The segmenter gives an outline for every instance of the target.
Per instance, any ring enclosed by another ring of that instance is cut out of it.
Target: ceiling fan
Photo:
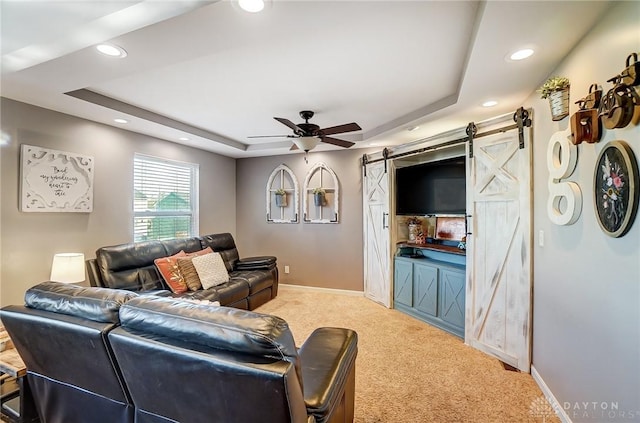
[[[354,145],[355,143],[328,136],[331,135],[361,130],[362,129],[356,122],[321,129],[318,125],[307,122],[315,115],[313,111],[306,110],[299,113],[301,118],[305,120],[305,123],[296,124],[285,118],[274,117],[274,119],[292,129],[294,135],[281,135],[251,136],[248,138],[282,137],[293,138],[294,145],[290,148],[293,150],[300,149],[307,152],[314,148],[319,142],[323,142],[341,147],[348,148]]]

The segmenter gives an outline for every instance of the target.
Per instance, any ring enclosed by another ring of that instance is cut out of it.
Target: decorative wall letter
[[[93,208],[93,185],[94,163],[93,157],[22,144],[21,153],[21,185],[20,210],[26,212],[91,212]]]
[[[547,151],[547,165],[549,172],[548,189],[549,187],[549,195],[547,203],[547,210],[550,220],[557,225],[570,225],[576,222],[581,215],[582,205],[582,194],[578,185],[574,182],[561,182],[561,180],[570,176],[574,171],[577,161],[577,147],[570,142],[571,130],[555,132],[550,139]],[[564,210],[561,210],[561,203],[563,198],[565,199]]]

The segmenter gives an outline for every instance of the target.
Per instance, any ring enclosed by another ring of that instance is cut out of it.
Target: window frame
[[[133,215],[132,224],[132,238],[135,243],[143,240],[136,240],[136,221],[138,218],[161,217],[191,217],[191,222],[189,232],[186,237],[191,237],[199,235],[199,164],[171,159],[140,153],[134,153],[132,181],[132,209]],[[189,186],[191,211],[148,210],[140,211],[135,211],[136,182],[136,162],[141,160],[158,164],[164,164],[178,167],[182,167],[189,170],[191,180]],[[158,240],[169,239],[171,238],[157,238]]]

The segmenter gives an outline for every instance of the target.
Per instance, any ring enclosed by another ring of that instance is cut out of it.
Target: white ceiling
[[[289,153],[290,138],[247,138],[256,135],[291,135],[291,130],[272,118],[277,116],[300,124],[299,110],[315,110],[313,122],[323,128],[356,121],[363,130],[334,137],[357,142],[355,148],[406,143],[516,110],[531,95],[613,2],[583,1],[298,1],[272,0],[264,11],[255,15],[242,11],[232,1],[0,1],[2,52],[1,96],[237,158]],[[125,48],[129,55],[123,59],[111,59],[96,52],[94,45],[105,40]],[[528,60],[517,62],[507,60],[508,53],[529,46],[537,52]],[[100,105],[65,94],[77,90],[94,98]],[[481,103],[492,98],[500,103],[493,108],[482,108]],[[112,122],[118,116],[130,120],[126,126]],[[317,149],[340,149],[323,143]]]

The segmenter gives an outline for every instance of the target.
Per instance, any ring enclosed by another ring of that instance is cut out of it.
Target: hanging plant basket
[[[287,205],[287,195],[285,194],[276,194],[275,197],[276,206],[281,207],[286,207]]]
[[[314,194],[314,204],[317,206],[324,206],[325,204],[325,193],[323,192],[319,192]]]
[[[561,120],[569,115],[569,102],[570,98],[569,93],[569,89],[564,89],[566,90],[556,91],[549,94],[549,103],[553,121],[557,121]]]

